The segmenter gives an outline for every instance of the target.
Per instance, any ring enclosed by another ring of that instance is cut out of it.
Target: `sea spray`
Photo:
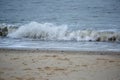
[[[34,22],[30,22],[30,23],[23,25],[18,28],[15,29],[17,30],[14,30],[7,35],[8,37],[15,38],[30,38],[34,39],[47,40],[64,40],[68,41],[66,40],[72,41],[70,40],[79,41],[101,41],[99,42],[104,41],[120,41],[120,33],[119,31],[115,31],[103,30],[105,31],[99,30],[88,30],[90,29],[82,30],[75,30],[71,31],[68,27],[67,25],[58,25],[51,23],[42,23]]]
[[[23,37],[28,38],[32,38],[44,40],[56,40],[54,39],[58,40],[56,39],[62,39],[67,31],[67,26],[65,25],[60,25],[60,26],[52,24],[53,23],[43,23],[43,24],[35,22],[31,22],[31,23],[24,25],[19,28],[18,27],[18,31],[17,29],[16,31],[9,34],[8,37],[17,38],[22,38]]]

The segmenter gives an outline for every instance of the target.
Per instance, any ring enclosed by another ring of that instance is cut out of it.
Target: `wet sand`
[[[112,52],[94,51],[68,51],[42,50],[26,50],[8,49],[0,49],[0,80],[120,80],[120,52]]]

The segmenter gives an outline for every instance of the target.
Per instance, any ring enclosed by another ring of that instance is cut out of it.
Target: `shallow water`
[[[3,38],[5,39],[0,39],[0,48],[5,48],[20,49],[34,49],[49,50],[65,50],[74,51],[72,50],[77,51],[120,51],[120,43],[118,42],[86,42],[82,41],[78,42],[74,41],[45,41],[37,40],[21,39],[13,39]]]

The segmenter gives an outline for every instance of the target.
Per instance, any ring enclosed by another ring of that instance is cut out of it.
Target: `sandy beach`
[[[23,50],[5,49],[0,49],[0,80],[120,80],[120,52],[111,52],[93,51],[58,51],[50,50]]]

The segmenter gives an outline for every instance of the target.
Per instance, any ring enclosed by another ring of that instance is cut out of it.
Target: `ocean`
[[[35,49],[56,50],[66,50],[87,51],[120,51],[120,0],[0,0],[0,34],[4,34],[6,34],[3,36],[1,35],[0,40],[0,48],[5,48],[30,49]],[[5,33],[3,32],[5,31],[1,29],[3,28],[7,28],[7,32]]]

